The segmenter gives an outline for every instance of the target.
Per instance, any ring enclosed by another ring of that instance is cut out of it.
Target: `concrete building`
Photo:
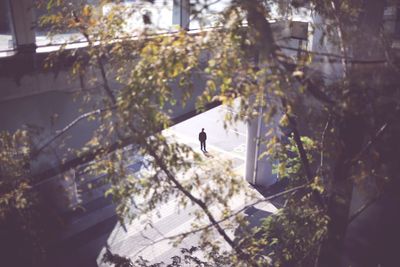
[[[43,68],[43,62],[51,50],[57,49],[58,39],[55,44],[45,44],[42,29],[38,32],[34,26],[36,22],[34,9],[31,0],[18,0],[9,2],[9,9],[2,9],[12,20],[10,24],[3,23],[3,29],[7,25],[13,25],[9,35],[13,44],[10,49],[2,45],[5,56],[0,59],[0,83],[2,89],[0,93],[0,112],[1,130],[14,131],[22,127],[32,126],[40,128],[41,133],[38,142],[43,144],[54,135],[56,130],[61,129],[85,112],[91,111],[92,102],[85,103],[79,99],[74,99],[74,93],[85,87],[85,90],[96,90],[88,87],[97,85],[87,85],[81,82],[89,79],[88,77],[72,78],[68,71],[69,67],[67,63],[56,72]],[[278,35],[281,44],[294,48],[285,52],[294,59],[297,55],[296,48],[307,48],[308,32],[308,25],[304,22],[294,22],[290,23],[284,21],[273,24],[274,30]],[[48,169],[56,174],[60,158],[68,152],[59,148],[60,142],[56,141],[48,148],[43,150],[37,161],[33,162],[30,170],[34,173]],[[82,121],[69,130],[68,134],[71,138],[65,139],[66,147],[78,148],[83,146],[89,139],[96,126],[95,122]],[[171,11],[171,5],[165,8],[170,11],[171,25],[176,24],[187,28],[190,20],[188,13],[188,1],[175,1]],[[179,108],[174,111],[174,117],[179,118],[194,112],[195,98],[183,109]],[[253,166],[256,140],[251,137],[248,144],[248,166]],[[195,83],[195,95],[201,93],[204,82],[200,75]],[[274,180],[269,181],[258,178],[255,183],[262,185],[271,185]],[[268,167],[264,172],[264,167],[259,166],[259,177],[271,177],[263,174],[270,172]],[[251,136],[255,135],[256,124],[252,124],[249,129]],[[249,167],[248,181],[252,182],[253,169]],[[265,133],[267,129],[262,126],[261,133]],[[67,155],[68,159],[72,159],[74,155]],[[74,49],[74,41],[69,44]],[[64,42],[71,42],[65,37]],[[268,164],[264,159],[263,164]]]
[[[0,131],[4,130],[12,132],[18,129],[33,129],[39,133],[35,141],[39,147],[44,145],[56,135],[58,130],[63,129],[86,112],[92,111],[92,106],[98,99],[95,92],[98,85],[86,83],[91,77],[74,78],[69,74],[70,62],[62,62],[57,70],[43,68],[44,61],[52,51],[59,49],[59,44],[66,43],[66,49],[86,49],[82,36],[72,33],[61,33],[51,38],[46,37],[46,28],[37,27],[37,18],[43,11],[35,9],[33,0],[7,0],[1,2],[0,19]],[[37,180],[36,186],[53,209],[70,223],[67,228],[59,233],[60,239],[65,240],[54,253],[54,257],[64,256],[84,242],[92,244],[90,252],[80,252],[77,261],[80,265],[86,260],[97,256],[99,245],[110,229],[116,225],[115,207],[104,196],[104,192],[110,187],[101,182],[102,177],[86,177],[82,166],[70,169],[61,169],[62,159],[73,162],[76,155],[67,148],[80,148],[89,140],[99,124],[95,121],[80,120],[64,135],[60,136],[56,141],[42,149],[37,157],[30,165],[30,171],[33,175],[46,172],[49,178]],[[143,12],[154,20],[158,20],[172,32],[175,25],[196,31],[201,27],[212,27],[218,12],[224,8],[224,4],[211,10],[206,22],[194,21],[191,26],[189,0],[171,1],[165,7],[161,1],[155,1],[156,9],[152,9],[147,6],[141,7]],[[258,153],[256,134],[263,134],[267,130],[264,125],[252,123],[249,127],[248,152],[249,182],[266,186],[272,184],[275,180],[270,171],[269,163],[264,160],[260,163],[255,164]],[[295,22],[281,21],[272,24],[281,44],[292,48],[286,50],[287,55],[295,59],[298,54],[297,48],[306,48],[308,40],[308,24],[304,22]],[[174,107],[172,118],[177,122],[187,119],[196,114],[195,109],[196,96],[200,94],[205,85],[205,78],[200,74],[194,74],[194,96],[184,108],[179,106]],[[84,89],[94,97],[88,102],[76,97],[76,93]],[[77,263],[70,259],[63,258],[65,267]],[[79,206],[86,208],[84,213],[75,212],[74,208]],[[256,165],[259,173],[257,180],[253,181]],[[133,163],[129,168],[138,169],[134,158]],[[101,12],[108,12],[109,6],[103,7]],[[126,6],[134,5],[134,2],[127,1]],[[82,1],[73,1],[76,5]],[[59,256],[60,251],[66,254]],[[229,0],[221,3],[229,4]],[[92,73],[95,77],[99,73]]]
[[[88,77],[70,78],[68,61],[56,71],[42,68],[45,59],[51,50],[58,49],[59,43],[50,43],[43,33],[35,30],[36,16],[32,0],[7,0],[0,3],[0,130],[14,131],[24,127],[34,127],[41,133],[36,142],[43,144],[61,129],[85,112],[91,111],[91,104],[74,98],[74,93],[80,91]],[[33,174],[47,170],[55,176],[40,183],[43,193],[53,200],[57,209],[61,212],[66,212],[82,201],[90,202],[94,198],[78,196],[78,185],[76,181],[78,173],[74,170],[60,170],[60,158],[67,156],[68,160],[73,160],[73,155],[59,147],[59,141],[43,150],[36,161],[32,162],[31,169]],[[323,32],[317,28],[313,30],[310,24],[324,24],[322,18],[317,13],[302,21],[280,21],[273,24],[274,30],[280,38],[279,44],[292,49],[281,49],[295,61],[301,49],[325,53],[337,53],[341,49],[327,41],[319,42]],[[273,127],[278,128],[277,124],[268,126],[260,118],[249,123],[247,135],[247,150],[245,179],[252,184],[267,187],[275,183],[277,178],[271,173],[271,164],[266,158],[258,159],[264,148],[260,139]],[[173,0],[161,14],[170,17],[161,21],[168,20],[172,29],[175,24],[187,29],[199,28],[199,22],[191,24],[189,0]],[[82,147],[89,139],[97,126],[96,122],[81,121],[67,133],[72,138],[64,139],[67,147]],[[322,72],[328,83],[343,77],[343,66],[340,61],[332,64],[328,64],[328,57],[315,57],[314,67]],[[395,1],[389,3],[384,12],[385,28],[392,36],[399,37],[399,8]],[[184,109],[174,109],[173,119],[182,120],[194,115],[195,107],[195,98]],[[200,75],[195,78],[195,95],[200,94],[204,84],[204,78]],[[85,45],[79,40],[66,46],[74,47],[78,45],[85,50]],[[355,199],[352,211],[357,209],[364,201]],[[68,41],[69,34],[56,39],[60,42]],[[153,10],[143,8],[144,12],[148,12],[156,19]],[[400,42],[395,40],[392,47],[399,48]],[[210,16],[208,26],[212,26],[212,22],[215,17]],[[91,87],[84,90],[95,90],[96,84]],[[60,189],[64,194],[55,193]]]

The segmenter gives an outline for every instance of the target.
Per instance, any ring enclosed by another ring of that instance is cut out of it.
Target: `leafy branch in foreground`
[[[36,153],[46,152],[55,141],[78,122],[95,115],[96,127],[90,139],[82,148],[71,148],[62,157],[59,168],[33,174],[28,169],[35,152],[26,132],[2,133],[0,137],[0,207],[1,223],[24,234],[35,228],[30,217],[36,198],[31,184],[90,161],[87,171],[93,175],[105,174],[112,187],[108,192],[116,203],[121,222],[155,212],[159,206],[176,198],[181,209],[193,205],[199,208],[192,214],[196,221],[193,229],[178,236],[167,237],[178,243],[190,234],[201,233],[201,255],[215,264],[262,266],[339,266],[348,224],[373,201],[366,204],[348,218],[354,190],[361,183],[372,180],[382,195],[387,184],[396,181],[399,172],[398,157],[399,152],[398,139],[400,128],[398,124],[399,96],[396,62],[377,68],[376,64],[388,61],[363,58],[375,53],[362,45],[367,38],[363,19],[384,9],[384,1],[373,3],[380,7],[371,9],[371,1],[345,1],[341,4],[312,0],[310,7],[321,16],[323,36],[339,49],[340,53],[310,53],[301,49],[297,51],[306,54],[296,61],[283,54],[284,47],[274,36],[268,18],[272,17],[269,6],[278,5],[278,10],[295,9],[284,1],[233,1],[220,17],[219,28],[194,34],[181,30],[175,33],[155,35],[158,29],[147,19],[145,28],[129,31],[128,19],[140,10],[100,0],[100,6],[83,2],[77,5],[63,5],[62,1],[49,1],[47,7],[56,11],[41,19],[41,23],[52,25],[52,33],[79,32],[87,43],[87,48],[66,50],[64,45],[51,59],[72,61],[71,74],[86,78],[85,85],[101,84],[96,89],[78,95],[84,104],[90,103],[93,111],[78,117],[40,147]],[[237,177],[229,164],[204,160],[188,146],[169,139],[159,132],[172,125],[173,107],[184,107],[193,97],[197,80],[202,80],[197,107],[201,110],[214,99],[231,107],[236,100],[241,106],[237,114],[227,114],[226,125],[241,121],[250,122],[256,118],[265,124],[280,122],[282,132],[292,131],[290,136],[273,131],[261,138],[267,149],[263,154],[275,162],[274,171],[288,187],[276,195],[282,196],[283,207],[274,215],[265,215],[257,225],[251,225],[246,216],[238,216],[249,206],[236,210],[229,204],[241,194],[248,194],[245,184]],[[148,160],[151,171],[145,176],[131,174],[126,167],[133,156],[122,149],[131,143],[138,147],[137,154]],[[322,68],[312,66],[313,54],[335,59],[332,64],[340,63],[343,71],[337,80],[327,82],[324,71],[329,63],[325,62]],[[123,266],[133,265],[132,261],[107,251],[105,260]],[[191,250],[184,250],[184,257],[175,258],[172,264],[181,265],[186,256],[199,266],[207,264],[200,259],[190,258]],[[142,259],[135,263],[139,266],[151,266],[149,262]],[[110,5],[110,11],[104,15],[102,5]],[[231,246],[227,250],[222,240]],[[355,55],[349,56],[351,46]],[[373,48],[381,47],[377,41]],[[57,63],[48,60],[49,66]],[[31,240],[38,240],[32,233]]]

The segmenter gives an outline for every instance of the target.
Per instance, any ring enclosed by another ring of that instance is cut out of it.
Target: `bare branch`
[[[128,137],[118,139],[113,143],[106,147],[100,146],[89,151],[82,153],[81,155],[67,161],[63,162],[59,165],[32,175],[32,179],[37,182],[35,184],[41,183],[50,178],[83,164],[85,164],[95,159],[98,155],[103,154],[110,153],[116,150],[127,146],[135,143],[135,140],[128,136]],[[181,115],[176,117],[171,120],[172,122],[171,126],[178,123],[197,115],[197,111],[193,110]],[[222,103],[219,101],[214,101],[204,106],[205,111],[215,107]],[[162,129],[158,129],[161,131]]]
[[[298,149],[299,155],[305,171],[308,182],[312,182],[313,178],[313,177],[310,166],[305,149],[304,148],[302,140],[301,142],[301,137],[298,131],[297,126],[296,120],[287,112],[287,106],[286,99],[282,97],[281,100],[282,105],[285,111],[285,116],[287,116],[289,122],[289,126],[292,131],[294,140]]]
[[[325,136],[331,120],[332,118],[330,113],[329,116],[323,131],[321,138],[321,145],[320,162],[320,170],[322,170],[324,163],[324,148]]]
[[[313,181],[314,177],[311,171],[309,160],[308,160],[306,152],[302,142],[300,134],[298,131],[296,121],[286,110],[286,100],[283,98],[281,98],[282,105],[285,109],[285,113],[288,118],[289,123],[289,127],[291,128],[293,135],[294,140],[299,153],[300,159],[304,168],[308,182],[310,183]],[[313,193],[314,196],[319,205],[324,209],[325,205],[323,198],[322,198],[320,193],[314,190]]]
[[[154,245],[162,241],[175,239],[180,237],[184,237],[190,235],[203,231],[215,226],[216,224],[220,224],[230,219],[249,208],[258,204],[264,202],[271,200],[284,195],[294,192],[307,187],[309,183],[303,185],[294,187],[275,194],[262,199],[260,199],[252,203],[245,206],[231,214],[219,220],[214,223],[211,223],[207,225],[194,230],[170,236],[166,236],[160,239],[154,241],[150,244],[136,252],[134,255],[134,257],[138,255],[144,250],[150,246]]]
[[[116,99],[109,85],[109,84],[105,69],[101,56],[97,50],[95,50],[94,57],[95,57],[99,67],[103,81],[103,87],[113,104],[116,104]],[[80,22],[80,18],[77,16],[76,12],[72,12],[72,14],[74,18],[74,20],[79,23],[79,30],[80,32],[85,38],[90,46],[94,45],[89,35],[87,28],[81,23],[78,22]]]
[[[212,224],[214,224],[217,230],[221,235],[224,239],[232,248],[237,249],[233,241],[222,228],[212,214],[205,203],[201,200],[197,198],[193,195],[186,189],[183,186],[174,176],[167,167],[151,146],[146,142],[145,143],[146,148],[149,153],[155,160],[157,164],[163,171],[171,182],[187,197],[194,203],[200,207],[205,213]],[[240,255],[245,256],[242,251],[239,250],[237,251]]]
[[[388,122],[385,122],[382,127],[378,130],[374,136],[361,150],[349,163],[356,163],[363,155],[369,151],[369,150],[375,143],[383,133],[387,127],[388,126]]]
[[[331,63],[339,62],[341,63],[346,62],[344,63],[359,64],[380,64],[385,63],[391,61],[389,59],[373,60],[353,59],[352,57],[331,53],[314,51],[310,51],[305,49],[300,48],[296,48],[282,45],[278,45],[275,47],[282,49],[306,53],[312,55],[324,57],[328,58]]]
[[[62,129],[56,131],[56,134],[43,144],[40,148],[36,150],[32,156],[32,159],[36,158],[40,153],[54,141],[59,137],[65,133],[78,123],[80,121],[91,116],[101,114],[101,113],[112,109],[116,107],[112,107],[110,108],[99,109],[89,112],[85,113],[79,116]]]
[[[344,56],[342,60],[343,72],[343,78],[346,79],[348,75],[348,68],[346,60],[348,54],[347,52],[347,48],[346,46],[344,33],[343,26],[342,22],[338,15],[339,14],[338,5],[335,1],[331,1],[331,7],[332,5],[334,19],[336,20],[338,26],[337,29],[338,37],[339,41],[339,45],[341,52]]]
[[[367,202],[362,206],[355,212],[350,217],[348,221],[348,224],[350,224],[363,212],[370,206],[375,202],[381,197],[381,194],[378,194],[378,195],[374,197]]]

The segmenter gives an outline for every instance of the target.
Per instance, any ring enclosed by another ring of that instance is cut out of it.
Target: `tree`
[[[51,1],[45,1],[49,9],[58,10],[42,18],[42,24],[51,25],[53,32],[78,31],[86,40],[88,49],[67,51],[63,47],[47,62],[50,67],[66,57],[73,62],[71,74],[88,76],[93,71],[98,74],[89,83],[100,83],[101,90],[96,98],[91,95],[85,96],[96,102],[96,109],[77,119],[92,118],[98,121],[98,126],[88,144],[76,152],[76,157],[60,163],[60,171],[92,161],[90,172],[105,173],[113,186],[109,193],[117,205],[117,212],[121,218],[139,216],[131,212],[131,206],[136,205],[144,214],[172,197],[178,198],[181,205],[194,204],[203,212],[196,214],[198,220],[208,219],[208,225],[200,225],[192,232],[202,232],[202,240],[199,245],[207,256],[211,265],[217,266],[222,254],[232,265],[255,266],[340,266],[353,189],[366,181],[374,180],[379,195],[385,194],[387,186],[397,186],[398,165],[395,158],[400,149],[396,138],[399,134],[399,91],[397,73],[397,62],[388,57],[392,52],[390,38],[371,38],[382,35],[384,2],[368,1],[255,1],[233,1],[222,15],[215,30],[191,34],[182,29],[171,35],[153,35],[157,29],[151,27],[151,18],[143,16],[144,28],[135,31],[134,39],[125,19],[138,11],[122,5],[111,5],[110,11],[105,15],[97,6],[85,3],[73,6]],[[287,204],[276,215],[268,217],[257,227],[249,229],[240,213],[230,209],[229,201],[244,185],[233,173],[228,164],[222,168],[203,166],[214,186],[201,186],[200,173],[190,174],[192,166],[201,164],[201,158],[187,146],[166,139],[159,131],[171,125],[168,106],[179,104],[172,92],[173,82],[181,90],[183,104],[192,96],[193,72],[201,73],[207,82],[198,104],[200,110],[214,100],[230,106],[236,98],[241,102],[240,115],[226,119],[227,125],[245,117],[250,120],[260,115],[267,124],[279,111],[283,114],[280,122],[287,135],[282,137],[271,131],[264,155],[277,160],[275,170],[288,187],[276,196],[284,196]],[[32,199],[26,188],[39,180],[45,179],[55,174],[43,172],[33,177],[21,170],[46,147],[35,147],[29,139],[30,133],[19,131],[13,135],[4,132],[0,144],[4,147],[1,160],[3,218],[11,211],[20,210],[21,204]],[[322,17],[322,43],[330,42],[338,49],[338,54],[303,51],[304,55],[295,62],[285,55],[274,38],[269,21],[272,8],[285,15],[305,5]],[[120,149],[131,144],[138,145],[140,154],[152,156],[150,163],[154,172],[147,177],[133,177],[124,169],[130,158]],[[324,74],[315,70],[313,63],[321,56],[338,61],[343,71],[339,79],[329,82],[323,79]],[[226,222],[232,220],[243,228],[240,240],[234,240],[228,235]],[[217,233],[232,249],[226,251],[212,241]],[[219,217],[208,208],[215,203],[225,216]],[[371,39],[373,50],[363,44],[366,36]],[[181,175],[192,175],[189,181],[180,179]],[[185,233],[177,238],[178,241],[191,234]],[[112,1],[101,1],[100,7]],[[111,81],[116,81],[118,86],[111,86]],[[201,17],[195,10],[193,15]]]

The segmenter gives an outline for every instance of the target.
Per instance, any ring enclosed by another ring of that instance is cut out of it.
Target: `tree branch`
[[[320,162],[320,170],[322,170],[324,162],[324,148],[325,136],[331,120],[331,114],[329,114],[329,116],[323,131],[321,138],[321,145]]]
[[[294,51],[307,53],[311,55],[313,55],[330,58],[329,59],[329,61],[335,63],[334,59],[339,60],[337,61],[342,63],[342,62],[354,64],[380,64],[385,63],[391,61],[389,59],[373,60],[367,60],[357,59],[357,60],[350,57],[337,54],[329,53],[325,52],[311,51],[305,49],[299,48],[290,47],[282,45],[278,45],[275,47],[282,49]]]
[[[288,116],[290,127],[292,131],[294,140],[296,144],[302,164],[306,173],[306,175],[308,182],[312,182],[313,178],[313,174],[312,174],[308,158],[302,142],[301,137],[298,131],[295,119],[290,115],[286,112],[286,116]]]
[[[107,147],[101,146],[90,151],[81,154],[81,155],[69,160],[62,163],[56,167],[52,168],[46,170],[32,175],[31,178],[35,181],[35,185],[37,185],[52,177],[76,167],[80,165],[85,164],[94,160],[98,155],[110,153],[118,149],[120,149],[134,143],[134,140],[131,138],[126,138],[124,139],[120,139],[114,143]]]
[[[345,42],[344,30],[343,29],[342,21],[338,15],[340,11],[338,6],[339,2],[331,1],[331,7],[332,5],[334,19],[336,20],[338,27],[337,34],[338,32],[339,42],[339,46],[342,53],[344,57],[342,60],[343,72],[343,77],[346,81],[346,79],[348,75],[348,69],[346,60],[347,58],[347,48]]]
[[[194,203],[200,207],[206,215],[212,224],[214,225],[218,232],[224,239],[242,258],[246,260],[250,260],[249,256],[239,249],[235,245],[233,241],[227,234],[224,229],[220,226],[205,203],[201,200],[192,195],[188,190],[184,188],[169,170],[161,159],[153,149],[153,147],[146,142],[144,144],[146,148],[149,153],[154,159],[156,163],[163,171],[166,175],[169,180],[188,198]]]
[[[363,212],[370,206],[375,202],[381,197],[381,194],[378,194],[378,195],[369,200],[369,201],[362,206],[355,212],[351,215],[348,221],[348,224],[350,224]]]
[[[72,159],[62,163],[56,167],[42,171],[38,173],[31,175],[33,180],[38,182],[34,184],[39,184],[52,177],[76,167],[82,164],[85,164],[95,159],[99,154],[103,153],[110,153],[116,150],[132,144],[134,144],[134,140],[129,137],[119,139],[112,144],[107,147],[100,146],[82,154]],[[196,110],[193,110],[172,119],[172,125],[176,124],[192,117],[198,114]],[[221,104],[218,100],[208,104],[204,107],[206,111],[217,106]],[[160,128],[159,131],[164,130]]]
[[[34,151],[33,156],[32,154],[32,159],[36,158],[40,153],[54,141],[59,137],[65,133],[78,123],[80,121],[91,116],[100,114],[103,112],[114,109],[116,107],[110,107],[112,108],[108,108],[98,109],[81,115],[76,118],[66,126],[62,129],[56,131],[56,134],[43,144],[41,147]]]
[[[369,150],[375,143],[383,133],[386,129],[388,125],[388,122],[385,122],[382,127],[378,130],[374,136],[361,150],[349,163],[356,163],[363,155],[369,151]]]
[[[312,174],[308,158],[302,142],[301,137],[298,131],[296,122],[294,118],[286,111],[286,100],[282,97],[281,100],[282,104],[285,109],[285,115],[288,117],[289,125],[292,131],[294,140],[296,144],[296,146],[299,152],[300,159],[306,173],[307,180],[310,184],[311,183],[313,182],[314,178],[313,174]],[[325,205],[323,198],[322,198],[320,193],[314,190],[313,193],[319,205],[324,209]]]
[[[176,238],[183,237],[197,233],[208,229],[215,226],[216,224],[220,224],[228,220],[249,208],[260,203],[268,201],[276,198],[296,191],[305,188],[310,185],[309,184],[309,183],[303,185],[294,187],[275,194],[262,199],[256,201],[241,208],[228,216],[224,217],[224,218],[219,220],[214,223],[211,223],[207,225],[194,230],[170,236],[167,236],[152,242],[152,243],[141,249],[134,254],[134,257],[138,255],[144,250],[150,246],[154,245],[160,242],[167,240],[171,240]]]
[[[109,85],[108,80],[103,62],[102,63],[101,57],[97,50],[95,50],[94,57],[95,57],[99,67],[103,81],[103,86],[108,96],[111,100],[114,105],[116,104],[116,100],[114,95]],[[77,14],[76,12],[72,12],[74,19],[78,24],[79,26],[78,28],[81,33],[87,41],[89,45],[89,46],[93,46],[93,43],[89,35],[87,28],[81,23],[80,24],[80,19]]]

